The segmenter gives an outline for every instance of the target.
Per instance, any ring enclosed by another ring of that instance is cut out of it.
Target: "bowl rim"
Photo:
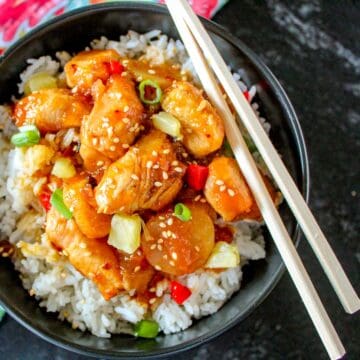
[[[63,349],[83,355],[94,357],[99,356],[105,356],[110,359],[122,358],[153,359],[181,353],[207,343],[229,330],[252,313],[266,298],[272,291],[278,283],[285,271],[285,266],[282,259],[280,265],[271,278],[267,286],[263,288],[256,302],[246,307],[241,315],[236,317],[212,331],[195,339],[189,340],[181,344],[162,349],[151,350],[147,353],[118,353],[111,350],[95,349],[90,349],[63,339],[45,330],[40,330],[34,325],[30,324],[12,304],[5,304],[1,298],[0,303],[11,317],[27,329],[44,340]],[[308,154],[305,141],[301,127],[293,106],[279,81],[259,57],[245,44],[241,40],[230,34],[226,28],[208,19],[200,18],[206,28],[244,53],[259,72],[267,81],[272,92],[281,106],[284,115],[288,120],[298,151],[301,168],[302,194],[308,204],[310,189],[310,175]],[[51,19],[34,28],[8,48],[0,58],[0,67],[5,59],[9,57],[20,48],[33,40],[33,38],[46,31],[49,26],[55,26],[76,17],[90,14],[100,11],[121,9],[126,10],[143,10],[155,13],[169,14],[165,6],[156,4],[150,4],[146,2],[126,2],[104,3],[81,7]],[[297,224],[294,231],[293,239],[297,247],[301,237],[299,225]]]

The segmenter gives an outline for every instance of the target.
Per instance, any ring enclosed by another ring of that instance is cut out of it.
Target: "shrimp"
[[[224,137],[224,128],[222,120],[215,109],[203,96],[201,91],[188,82],[174,82],[172,86],[165,91],[161,104],[163,109],[171,114],[179,120],[182,128],[183,142],[184,146],[196,157],[203,157],[217,150],[221,147]]]
[[[134,83],[130,80],[118,75],[112,75],[108,81],[104,89],[100,90],[91,113],[83,122],[81,129],[81,141],[80,154],[84,161],[85,168],[89,171],[95,171],[100,168],[105,167],[122,156],[134,141],[141,128],[142,119],[144,110],[142,105],[136,93]]]
[[[51,208],[47,214],[46,233],[49,240],[58,250],[62,250],[68,257],[71,264],[86,277],[90,279],[94,282],[105,299],[108,300],[117,295],[123,288],[122,278],[121,276],[119,260],[115,249],[108,245],[105,239],[90,239],[81,233],[76,223],[73,219],[67,220],[55,209]]]
[[[110,61],[119,61],[120,57],[116,51],[112,49],[108,50],[94,50],[81,52],[75,56],[66,64],[64,69],[65,71],[67,83],[69,87],[74,88],[74,86],[79,93],[90,94],[91,89],[94,82],[99,79],[106,82],[110,75]]]
[[[80,127],[83,117],[90,113],[90,106],[83,97],[77,95],[73,95],[70,90],[61,88],[53,88],[51,89],[44,89],[34,92],[30,95],[25,97],[17,102],[14,109],[13,116],[16,126],[29,125],[36,125],[41,132],[56,132],[62,129]]]
[[[250,212],[254,202],[251,192],[236,162],[233,158],[223,157],[217,157],[209,164],[209,174],[205,186],[204,193],[207,200],[217,213],[221,215],[225,221],[231,221]]]
[[[109,234],[111,225],[111,216],[103,214],[98,214],[96,208],[96,203],[94,197],[93,190],[86,177],[82,176],[76,176],[64,183],[63,190],[63,197],[65,205],[72,210],[75,221],[81,232],[88,238],[102,238]]]
[[[185,166],[177,160],[171,143],[163,132],[157,130],[153,130],[147,135],[146,135],[121,158],[112,164],[105,172],[99,184],[95,190],[95,196],[98,207],[98,211],[108,214],[112,214],[117,212],[132,213],[141,210],[149,209],[157,211],[161,209],[172,201],[180,190],[183,183],[182,178],[185,172]]]

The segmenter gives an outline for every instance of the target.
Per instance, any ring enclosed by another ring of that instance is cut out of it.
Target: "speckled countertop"
[[[233,0],[215,17],[215,21],[223,25],[257,52],[282,83],[298,113],[308,148],[312,183],[310,205],[356,289],[360,292],[360,159],[360,1],[300,0]],[[209,344],[176,357],[180,360],[191,359],[205,360],[268,359],[328,359],[325,351],[288,275],[286,273],[273,292],[255,312],[239,325]],[[349,316],[344,313],[329,284],[308,246],[304,240],[300,245],[299,251],[348,352],[347,359],[360,359],[360,315]],[[0,358],[9,360],[18,359],[37,359],[78,360],[86,358],[55,347],[38,338],[8,317],[0,326]]]

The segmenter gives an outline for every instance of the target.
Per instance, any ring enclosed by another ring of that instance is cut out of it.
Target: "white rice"
[[[109,337],[114,333],[133,333],[131,325],[148,316],[149,312],[145,305],[131,298],[130,293],[123,293],[106,302],[95,285],[83,276],[50,246],[43,231],[45,217],[43,211],[39,205],[33,190],[41,180],[34,176],[34,164],[30,172],[28,149],[11,149],[9,138],[14,131],[7,107],[0,105],[0,239],[8,239],[22,248],[13,259],[26,289],[39,300],[39,304],[50,312],[58,312],[60,319],[69,321],[73,327],[83,331],[88,330],[100,337]],[[241,268],[250,260],[265,258],[264,242],[259,223],[240,222],[236,224],[234,243],[238,246],[241,257],[240,266],[218,273],[203,270],[192,274],[180,277],[176,279],[191,289],[192,295],[182,306],[178,305],[171,299],[167,280],[157,283],[155,291],[158,301],[153,307],[152,317],[158,322],[162,331],[166,334],[177,332],[189,327],[193,320],[215,313],[240,287],[242,276]],[[90,43],[92,49],[115,49],[120,55],[130,57],[142,57],[156,64],[171,61],[182,64],[182,70],[191,72],[196,76],[192,65],[181,42],[170,39],[158,30],[154,30],[142,35],[132,31],[115,42],[104,37]],[[71,57],[69,53],[63,51],[56,54],[57,61],[48,56],[28,60],[29,66],[20,75],[19,94],[23,94],[24,84],[31,75],[38,72],[47,72],[52,75],[63,76],[62,68]],[[242,70],[233,75],[243,91],[248,90],[251,98],[255,97],[256,89],[253,85],[249,90],[242,80]],[[66,145],[78,136],[73,128],[62,134],[62,143]],[[254,111],[258,110],[258,104],[252,104]],[[268,126],[264,119],[264,127]]]

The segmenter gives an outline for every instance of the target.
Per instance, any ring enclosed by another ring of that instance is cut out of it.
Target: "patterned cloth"
[[[63,13],[80,7],[98,3],[115,2],[114,0],[0,0],[0,54],[12,43],[27,32],[43,22]],[[207,18],[211,18],[228,0],[189,0],[197,14]],[[146,2],[164,3],[164,0],[146,0]]]

